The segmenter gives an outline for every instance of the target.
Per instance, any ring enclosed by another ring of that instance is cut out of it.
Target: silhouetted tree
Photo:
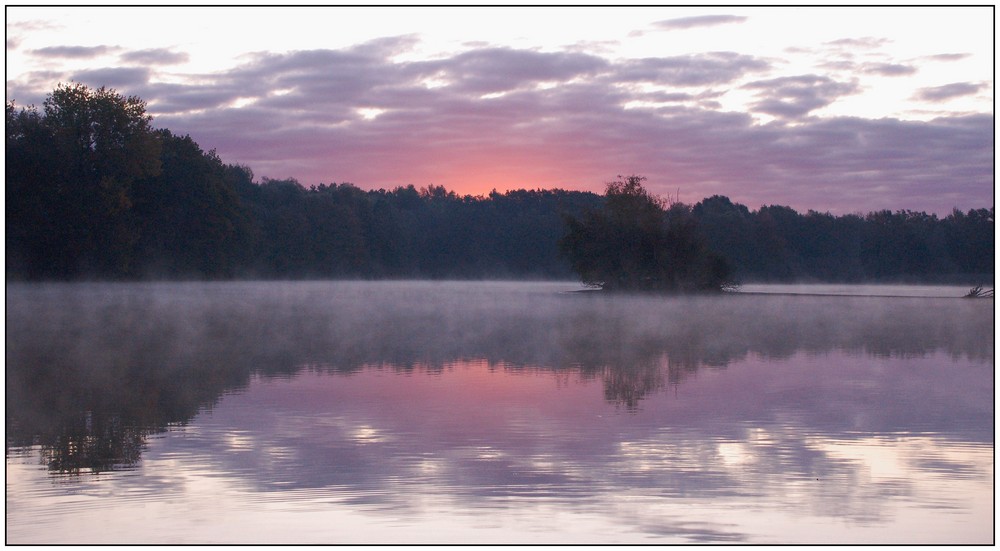
[[[160,173],[159,143],[150,126],[151,117],[145,113],[145,103],[136,96],[124,96],[104,87],[94,90],[79,83],[58,87],[44,102],[45,123],[53,130],[55,152],[61,164],[58,185],[65,185],[59,190],[67,192],[59,199],[70,203],[65,213],[69,218],[63,221],[70,231],[71,249],[80,253],[81,269],[103,275],[121,275],[130,273],[133,268],[132,247],[138,239],[138,233],[130,212],[131,207],[130,188],[136,180]]]
[[[609,290],[656,290],[673,292],[719,290],[731,283],[729,267],[725,259],[709,250],[689,207],[678,203],[668,204],[650,193],[642,186],[645,177],[633,175],[607,183],[604,209],[588,211],[581,219],[571,216],[566,217],[568,231],[560,243],[561,249],[585,284]]]
[[[124,96],[103,87],[95,90],[81,84],[58,86],[44,102],[42,115],[31,108],[17,112],[12,103],[7,104],[8,199],[17,229],[8,241],[18,265],[31,276],[63,278],[78,276],[120,277],[134,272],[133,246],[139,238],[132,212],[131,187],[137,180],[157,175],[160,170],[160,143],[153,134],[143,100],[133,96]]]

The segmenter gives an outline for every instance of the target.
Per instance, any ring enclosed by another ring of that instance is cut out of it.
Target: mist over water
[[[979,359],[992,358],[992,301],[954,301],[964,290],[956,286],[952,296],[887,300],[882,296],[793,296],[795,287],[773,286],[782,295],[665,297],[653,295],[611,295],[583,291],[573,283],[464,282],[347,282],[233,283],[64,284],[8,286],[8,348],[8,359],[31,361],[36,353],[53,354],[52,361],[73,361],[82,355],[102,363],[130,360],[184,364],[199,358],[232,355],[254,369],[294,368],[296,363],[327,363],[339,369],[375,362],[405,365],[480,358],[498,362],[553,367],[622,362],[635,355],[664,354],[679,360],[722,362],[751,353],[777,357],[800,350],[821,352],[839,349],[868,353],[904,355],[938,350]],[[876,292],[892,293],[892,286]]]
[[[993,300],[959,300],[966,288],[856,288],[797,295],[803,288],[762,288],[735,295],[672,297],[585,292],[572,282],[334,282],[285,282],[7,285],[7,413],[8,531],[11,542],[65,541],[176,542],[628,542],[977,542],[992,539],[993,361]],[[193,504],[210,497],[222,505],[199,523]],[[155,519],[128,509],[135,500],[156,511]],[[265,521],[285,527],[266,534],[256,527]],[[34,528],[41,521],[53,526],[42,534]],[[87,511],[64,504],[90,502]]]

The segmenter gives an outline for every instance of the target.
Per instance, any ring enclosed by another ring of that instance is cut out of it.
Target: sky
[[[993,7],[495,7],[231,7],[127,6],[79,7],[7,6],[6,97],[20,105],[40,104],[59,83],[78,82],[144,98],[154,126],[194,138],[205,150],[214,149],[225,162],[249,165],[257,178],[295,178],[305,186],[349,182],[365,189],[441,185],[460,194],[485,195],[492,190],[556,188],[599,192],[618,175],[642,174],[650,191],[691,204],[718,193],[755,209],[768,204],[839,214],[902,209],[948,214],[952,209],[991,208],[994,198]]]

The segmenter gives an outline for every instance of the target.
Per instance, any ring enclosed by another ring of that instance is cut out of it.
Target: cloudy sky
[[[215,147],[225,162],[247,164],[258,177],[295,178],[305,185],[348,181],[364,188],[441,185],[460,193],[477,195],[514,188],[559,188],[598,191],[618,174],[643,174],[652,191],[690,203],[720,193],[754,209],[769,203],[842,214],[886,208],[937,212],[993,206],[993,40],[994,10],[990,7],[772,7],[768,8],[582,7],[541,8],[457,7],[7,7],[6,95],[21,105],[40,104],[58,83],[75,81],[145,98],[155,126],[190,135],[207,150]]]

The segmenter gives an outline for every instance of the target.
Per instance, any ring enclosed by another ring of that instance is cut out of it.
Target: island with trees
[[[607,184],[604,209],[588,211],[579,219],[567,214],[568,231],[560,242],[561,249],[585,284],[608,290],[687,292],[719,291],[734,285],[733,268],[725,258],[711,250],[689,206],[654,196],[643,187],[644,177],[636,175],[624,177],[619,175],[618,179]]]
[[[642,175],[621,176],[608,184],[605,194],[562,190],[522,189],[479,196],[460,195],[437,186],[366,190],[347,182],[304,186],[294,179],[256,178],[250,167],[226,163],[212,150],[206,151],[190,137],[155,128],[142,100],[109,89],[70,84],[57,87],[39,108],[6,103],[6,272],[8,280],[278,279],[335,278],[578,279],[607,290],[706,291],[724,289],[739,281],[914,282],[980,283],[994,280],[994,208],[955,210],[943,218],[922,212],[885,210],[839,216],[813,211],[801,213],[787,206],[766,205],[754,210],[717,194],[692,205],[657,197],[645,190]]]

